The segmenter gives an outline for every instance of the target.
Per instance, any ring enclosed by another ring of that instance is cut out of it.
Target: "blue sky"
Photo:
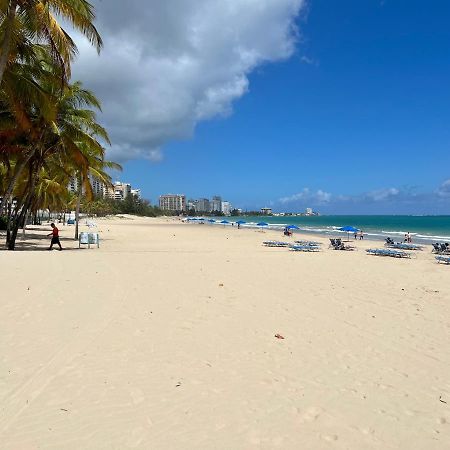
[[[276,210],[301,210],[310,205],[323,213],[372,214],[382,213],[443,214],[450,212],[450,168],[450,1],[425,2],[417,0],[348,0],[342,1],[310,0],[295,19],[299,30],[299,37],[294,54],[289,59],[261,64],[248,73],[248,92],[234,101],[231,114],[198,122],[193,133],[164,143],[157,161],[141,158],[125,162],[121,179],[141,188],[144,196],[156,202],[159,195],[165,193],[183,193],[192,198],[221,195],[236,206],[251,209],[271,205]]]

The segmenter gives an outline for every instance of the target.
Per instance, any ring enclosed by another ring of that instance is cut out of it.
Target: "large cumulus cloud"
[[[92,0],[97,12],[97,25],[106,44],[99,58],[84,40],[79,40],[80,56],[74,68],[74,76],[80,79],[101,98],[104,112],[101,119],[111,134],[113,145],[110,156],[119,160],[144,157],[160,160],[162,147],[169,141],[190,138],[197,122],[217,116],[225,116],[231,112],[233,102],[249,90],[248,74],[261,64],[287,59],[293,54],[297,40],[295,21],[305,0],[126,0]]]

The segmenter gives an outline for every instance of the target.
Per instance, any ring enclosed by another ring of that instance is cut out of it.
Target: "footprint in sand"
[[[300,413],[300,421],[303,422],[312,422],[318,419],[318,418],[321,414],[323,411],[323,409],[319,407],[313,406],[307,409],[307,410]]]
[[[324,440],[328,442],[333,442],[338,440],[338,436],[334,434],[330,434],[332,435],[320,435],[320,437]]]

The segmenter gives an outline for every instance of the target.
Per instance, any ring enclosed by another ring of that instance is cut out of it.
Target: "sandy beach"
[[[180,223],[173,219],[127,218],[98,220],[101,248],[80,249],[72,239],[73,227],[60,227],[64,251],[44,251],[48,244],[43,226],[28,231],[26,241],[19,241],[17,252],[0,251],[1,283],[0,338],[0,448],[7,450],[50,449],[337,449],[447,449],[450,443],[450,267],[436,263],[429,247],[410,260],[367,256],[364,249],[375,245],[366,241],[356,241],[357,252],[329,251],[327,239],[321,253],[298,253],[261,246],[263,239],[282,239],[280,232]]]

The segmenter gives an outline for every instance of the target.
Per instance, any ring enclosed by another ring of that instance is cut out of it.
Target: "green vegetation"
[[[78,50],[70,36],[57,21],[61,18],[87,37],[93,46],[100,50],[103,42],[93,24],[94,14],[92,5],[84,0],[0,0],[0,217],[7,230],[6,242],[9,249],[14,250],[18,230],[27,220],[30,215],[35,215],[40,210],[62,211],[73,208],[79,213],[82,191],[89,201],[92,197],[92,188],[89,181],[89,174],[110,186],[111,180],[106,170],[110,168],[121,168],[116,163],[105,161],[105,145],[109,144],[108,133],[97,121],[95,111],[100,109],[100,104],[93,93],[83,88],[81,82],[70,82],[70,67]],[[67,187],[71,178],[77,178],[79,187],[78,196],[70,195]],[[76,226],[75,237],[79,231]]]
[[[150,205],[150,203],[146,200],[139,199],[133,195],[130,195],[123,200],[117,200],[102,198],[95,198],[90,200],[85,197],[81,200],[81,211],[88,215],[103,216],[115,214],[129,214],[142,216],[155,217],[163,215],[167,215],[168,211],[163,211],[156,207]]]

